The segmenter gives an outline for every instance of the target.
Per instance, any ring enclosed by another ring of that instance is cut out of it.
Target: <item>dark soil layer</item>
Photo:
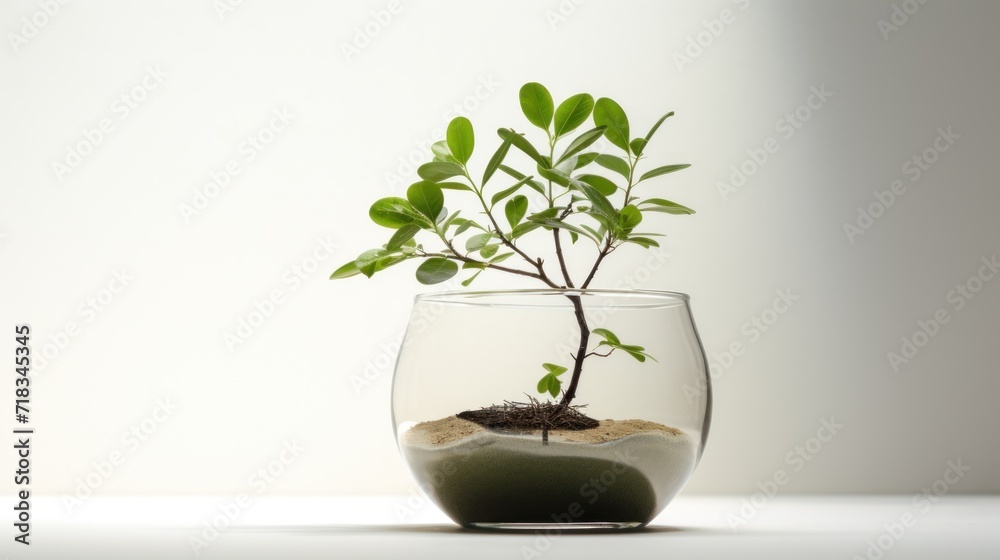
[[[480,449],[463,457],[447,459],[429,464],[425,477],[434,484],[424,489],[435,494],[444,511],[459,524],[468,525],[476,523],[648,523],[656,515],[656,496],[650,482],[636,469],[621,463],[595,458],[563,457],[506,451],[496,452],[486,449]]]
[[[581,430],[599,427],[599,421],[584,415],[577,406],[560,406],[554,403],[541,403],[533,399],[528,403],[506,402],[502,405],[494,405],[477,410],[466,411],[456,414],[458,418],[474,422],[486,428],[503,431],[564,430]]]

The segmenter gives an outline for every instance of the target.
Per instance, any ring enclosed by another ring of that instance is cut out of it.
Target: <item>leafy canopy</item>
[[[649,214],[690,215],[694,210],[664,197],[643,183],[689,168],[689,164],[640,165],[655,134],[674,113],[666,113],[651,126],[645,135],[633,137],[630,120],[620,104],[609,98],[577,93],[556,104],[548,88],[532,81],[519,90],[520,109],[529,123],[545,133],[546,143],[538,146],[512,127],[498,129],[499,146],[491,153],[478,156],[487,161],[477,182],[469,168],[477,147],[473,124],[466,117],[457,117],[448,124],[445,139],[432,145],[430,160],[417,168],[419,179],[406,190],[405,197],[385,197],[374,202],[368,211],[373,223],[393,231],[384,245],[364,252],[332,273],[332,280],[376,273],[410,260],[421,261],[415,273],[419,283],[429,285],[448,281],[463,271],[469,271],[461,285],[468,286],[486,269],[534,278],[553,288],[577,288],[570,274],[560,237],[565,233],[574,245],[581,239],[593,244],[597,257],[580,288],[587,289],[603,259],[626,243],[645,249],[659,246],[659,234],[637,231]],[[610,330],[599,327],[591,332],[600,342],[587,352],[574,355],[574,380],[587,356],[605,357],[618,350],[641,362],[652,358],[642,346],[625,344]],[[561,273],[553,276],[540,258],[529,255],[521,246],[526,236],[551,236]],[[544,362],[545,373],[537,383],[537,392],[557,397],[562,389],[561,376],[570,368]],[[474,215],[464,217],[460,211],[449,212],[445,205],[452,196],[470,196],[481,210]],[[511,153],[520,153],[521,164],[508,163]],[[417,236],[434,242],[433,247],[417,241]],[[608,150],[593,150],[604,139]],[[517,256],[517,265],[506,262]]]

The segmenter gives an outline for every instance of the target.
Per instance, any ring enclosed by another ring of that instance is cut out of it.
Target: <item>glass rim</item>
[[[417,294],[414,298],[415,303],[432,302],[453,305],[488,306],[503,306],[551,307],[543,303],[519,301],[522,297],[541,296],[580,296],[585,300],[602,298],[615,299],[615,307],[633,307],[637,308],[666,307],[677,305],[687,305],[690,301],[690,295],[680,292],[652,290],[583,289],[577,288],[546,288],[542,289],[509,289],[487,290],[450,290]]]

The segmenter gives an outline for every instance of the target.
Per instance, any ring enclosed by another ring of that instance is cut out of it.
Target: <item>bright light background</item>
[[[3,355],[12,355],[14,323],[31,323],[37,354],[51,342],[51,360],[34,376],[35,491],[69,494],[115,451],[124,460],[94,493],[231,493],[247,491],[250,476],[295,440],[304,450],[268,492],[309,494],[400,493],[413,488],[395,448],[389,416],[390,361],[419,287],[409,270],[333,283],[328,272],[386,236],[366,218],[371,200],[402,192],[406,184],[386,179],[462,106],[478,128],[480,167],[500,125],[527,128],[515,101],[522,82],[543,81],[559,99],[581,91],[617,99],[640,131],[666,110],[677,111],[647,151],[651,160],[695,165],[650,187],[699,211],[693,218],[665,218],[667,266],[645,276],[640,251],[614,255],[595,284],[610,287],[629,276],[646,288],[689,292],[709,357],[717,362],[716,407],[708,449],[687,493],[753,493],[780,468],[792,472],[786,493],[915,492],[942,476],[950,459],[972,465],[954,492],[1000,492],[1000,451],[995,443],[1000,279],[989,281],[960,310],[947,296],[1000,250],[995,164],[1000,137],[996,23],[1000,5],[986,0],[925,4],[884,36],[878,20],[892,21],[892,2],[516,0],[492,1],[245,2],[220,15],[222,1],[68,3],[50,17],[36,15],[52,3],[27,0],[0,4],[0,190],[0,321]],[[894,371],[887,356],[940,308],[951,318],[908,363]],[[780,148],[734,192],[722,197],[718,185],[771,137]],[[849,238],[844,230],[898,178],[907,188],[862,234]],[[798,471],[787,458],[831,418],[845,427]],[[277,289],[284,298],[243,343],[230,347],[224,338]],[[903,165],[933,145],[941,127],[959,136],[915,182]],[[114,126],[79,164],[63,174],[52,169],[105,118]],[[771,308],[777,290],[791,290],[796,303],[757,338],[743,325]],[[181,211],[233,159],[241,171],[193,217]],[[99,310],[87,307],[123,270],[130,280]],[[298,282],[286,277],[329,243],[336,248]],[[273,124],[280,128],[260,150],[241,151],[242,144]],[[796,111],[808,116],[790,136],[777,121]],[[144,422],[156,429],[142,442],[122,434]],[[483,275],[482,288],[526,285]],[[804,110],[815,88],[834,94]],[[722,355],[735,342],[745,350],[729,364]],[[151,421],[160,400],[177,407]],[[374,379],[359,390],[353,382],[367,370]]]

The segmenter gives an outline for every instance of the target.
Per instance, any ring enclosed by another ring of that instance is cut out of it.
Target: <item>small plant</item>
[[[520,106],[529,122],[546,133],[547,143],[541,151],[523,135],[508,127],[497,130],[502,142],[490,158],[480,179],[475,180],[468,166],[475,144],[474,127],[466,117],[456,117],[448,125],[446,139],[432,145],[433,159],[418,168],[420,180],[409,186],[405,197],[381,198],[370,207],[369,216],[377,224],[395,231],[386,244],[363,253],[331,274],[332,280],[363,274],[367,277],[408,260],[421,260],[415,275],[420,284],[441,284],[467,269],[471,274],[460,283],[467,287],[486,269],[533,278],[554,289],[567,289],[565,296],[572,302],[580,331],[579,348],[570,356],[572,367],[543,362],[544,373],[536,385],[537,393],[563,397],[552,409],[565,414],[575,397],[586,358],[609,356],[618,350],[641,362],[651,357],[642,346],[622,343],[617,334],[602,328],[590,330],[579,293],[589,287],[604,259],[626,243],[645,248],[658,247],[655,233],[636,233],[646,213],[655,212],[677,215],[694,214],[692,209],[663,198],[640,196],[640,183],[690,167],[686,164],[662,165],[637,173],[647,145],[672,111],[659,119],[643,137],[631,138],[630,122],[617,102],[583,93],[571,96],[556,107],[550,93],[541,83],[527,83],[519,90]],[[573,282],[567,263],[564,233],[573,245],[582,239],[594,244],[596,256],[582,282]],[[559,271],[554,277],[546,268],[544,259],[521,248],[528,237],[550,236]],[[445,208],[445,190],[476,198],[478,215],[468,218]],[[506,163],[512,147],[526,156],[534,171],[524,172]],[[612,145],[614,154],[587,150],[603,137]],[[569,135],[592,118],[594,126],[571,139]],[[418,233],[435,239],[435,249],[416,240]],[[596,164],[614,178],[583,171]],[[504,175],[514,182],[493,189]],[[565,391],[562,376],[572,370]],[[602,339],[591,348],[591,335]],[[512,257],[521,260],[520,266],[509,263]]]

